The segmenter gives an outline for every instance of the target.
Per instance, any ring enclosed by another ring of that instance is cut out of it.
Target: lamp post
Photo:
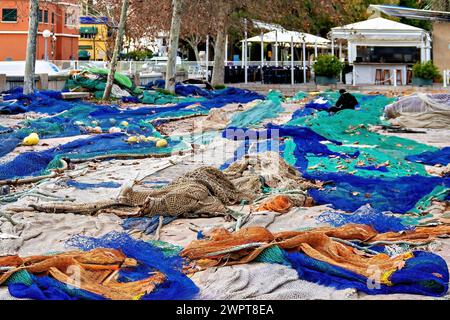
[[[44,60],[47,61],[48,61],[48,38],[49,38],[52,36],[52,32],[49,30],[47,29],[42,32],[45,42],[44,43]]]
[[[51,55],[52,53],[52,58],[53,62],[55,60],[56,44],[57,37],[53,34],[52,39],[52,50]]]

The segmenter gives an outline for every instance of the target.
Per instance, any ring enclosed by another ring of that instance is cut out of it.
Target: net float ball
[[[121,126],[128,127],[129,123],[126,121],[122,121],[120,124]]]
[[[156,141],[156,147],[161,148],[167,147],[168,143],[167,140],[163,139],[158,139],[160,140]]]
[[[40,139],[37,133],[31,133],[31,134],[23,139],[23,145],[28,146],[33,146],[38,144]]]
[[[121,129],[117,127],[112,127],[109,129],[109,133],[113,134],[114,133],[120,133],[121,131]]]
[[[130,136],[129,138],[128,136],[127,142],[130,143],[137,143],[138,141],[138,137],[134,136]]]

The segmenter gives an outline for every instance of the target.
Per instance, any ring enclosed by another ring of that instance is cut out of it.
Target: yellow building
[[[80,29],[79,48],[78,55],[80,60],[107,61],[107,42],[111,34],[108,25],[108,19],[105,17],[96,17],[82,16],[80,19]]]

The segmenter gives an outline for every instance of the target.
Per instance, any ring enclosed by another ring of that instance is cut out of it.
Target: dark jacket
[[[336,106],[337,108],[346,109],[355,109],[356,105],[358,105],[358,101],[357,100],[353,95],[348,92],[346,92],[342,94],[338,100],[337,99]]]

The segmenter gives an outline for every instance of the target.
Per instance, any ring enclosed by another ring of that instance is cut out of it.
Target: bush
[[[317,60],[314,64],[314,71],[316,76],[335,77],[339,75],[343,68],[343,64],[342,63],[336,56],[332,55],[321,55],[319,56],[318,56]]]
[[[440,77],[440,73],[438,69],[432,62],[433,61],[429,61],[424,63],[417,62],[413,67],[413,76],[419,78],[429,80],[435,79]]]
[[[143,50],[138,50],[130,52],[124,55],[124,58],[127,59],[137,61],[142,61],[147,59],[151,59],[153,57],[153,53],[151,50],[145,49]]]

